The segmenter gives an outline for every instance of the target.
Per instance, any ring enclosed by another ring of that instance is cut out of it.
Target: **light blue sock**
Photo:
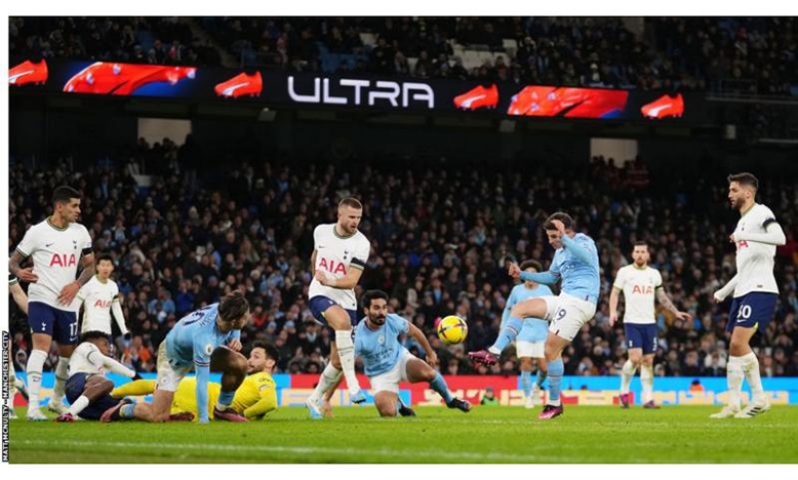
[[[523,392],[526,397],[530,397],[532,390],[532,385],[531,372],[527,371],[521,371],[521,383]]]
[[[548,375],[547,371],[544,370],[540,368],[538,368],[537,372],[537,376],[536,383],[540,389],[541,387],[542,389],[543,384],[546,379]]]
[[[489,349],[490,352],[497,355],[501,353],[507,346],[515,340],[523,324],[523,320],[515,317],[510,317],[507,321],[504,327],[499,334],[494,344]]]
[[[127,404],[122,406],[119,411],[119,414],[120,418],[134,418],[134,413],[135,403],[130,403],[132,404]]]
[[[444,379],[440,373],[436,373],[436,377],[431,381],[429,383],[430,387],[438,393],[439,393],[446,403],[448,404],[453,398],[449,392],[448,387]]]
[[[231,392],[226,392],[222,391],[219,396],[217,401],[217,405],[223,407],[229,406],[232,402],[235,395],[235,391]]]
[[[560,405],[560,392],[562,379],[564,372],[564,365],[561,357],[548,363],[549,391],[549,403],[555,405]]]

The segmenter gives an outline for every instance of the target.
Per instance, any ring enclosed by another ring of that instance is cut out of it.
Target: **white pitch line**
[[[250,451],[254,452],[308,454],[359,455],[369,455],[396,458],[406,460],[419,457],[453,460],[490,460],[525,463],[538,462],[568,462],[574,459],[563,457],[510,454],[491,452],[463,452],[399,451],[391,449],[374,449],[323,447],[269,446],[265,445],[240,445],[194,444],[123,442],[105,442],[83,441],[76,440],[67,442],[58,442],[59,446],[99,447],[130,448],[151,448],[181,450]],[[53,442],[38,440],[11,440],[10,446],[19,445],[41,445],[52,446]]]

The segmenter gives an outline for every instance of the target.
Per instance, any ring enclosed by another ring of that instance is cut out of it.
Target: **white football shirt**
[[[38,281],[29,285],[28,290],[29,302],[40,302],[61,310],[77,312],[80,305],[76,297],[70,305],[63,305],[58,302],[58,297],[64,286],[76,280],[82,253],[90,253],[92,246],[92,241],[88,231],[82,224],[72,223],[62,230],[54,226],[47,219],[29,228],[16,250],[26,257],[32,257],[33,263],[33,271],[38,277]]]
[[[131,378],[135,375],[134,371],[126,367],[119,362],[102,354],[99,348],[89,341],[85,341],[76,348],[70,358],[69,365],[69,376],[73,375],[77,373],[100,374],[104,374],[108,371],[126,376]]]
[[[350,268],[364,269],[370,253],[370,241],[359,231],[348,237],[341,237],[335,230],[335,223],[331,224],[321,224],[314,229],[314,248],[316,252],[315,270],[323,272],[329,277],[338,279],[343,278],[348,274]],[[309,299],[318,296],[324,296],[329,298],[345,309],[350,310],[357,310],[357,300],[353,289],[347,290],[325,286],[313,278],[309,288]]]
[[[84,310],[81,328],[81,333],[92,331],[101,331],[111,336],[111,307],[119,292],[117,284],[113,280],[109,279],[103,283],[96,275],[80,289],[77,296],[80,303],[82,302]],[[125,329],[121,323],[120,328],[124,334]],[[124,319],[116,319],[118,324]]]
[[[637,268],[633,263],[619,269],[613,287],[623,290],[625,305],[623,323],[646,324],[655,324],[655,290],[662,285],[662,278],[659,271],[651,267]]]
[[[778,287],[773,272],[776,249],[775,245],[752,241],[741,240],[736,242],[736,257],[737,281],[733,295],[736,298],[751,292],[763,292],[778,293]],[[767,225],[775,221],[775,216],[769,208],[761,204],[755,204],[752,208],[741,217],[734,232],[735,236],[739,235],[743,232],[748,233],[767,233]]]

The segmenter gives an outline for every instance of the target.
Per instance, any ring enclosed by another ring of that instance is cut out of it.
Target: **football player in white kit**
[[[125,324],[125,320],[121,305],[118,286],[110,277],[114,269],[113,260],[109,255],[105,254],[99,256],[96,261],[96,268],[97,274],[82,287],[78,293],[77,297],[84,309],[81,326],[81,334],[91,331],[98,331],[103,332],[110,337],[112,333],[111,318],[112,313],[122,335],[128,335],[128,330]]]
[[[764,329],[773,317],[778,297],[778,289],[773,272],[776,246],[786,244],[785,234],[769,208],[755,201],[758,185],[758,179],[751,173],[745,172],[728,176],[729,188],[728,197],[731,207],[739,211],[741,217],[734,232],[729,238],[736,247],[736,275],[724,286],[714,293],[714,300],[720,304],[733,291],[733,299],[726,328],[731,334],[727,371],[728,393],[728,404],[718,413],[711,415],[712,418],[751,418],[768,410],[770,406],[762,387],[759,362],[749,343],[758,328]],[[748,381],[752,394],[752,400],[745,409],[741,409],[741,389],[743,377]]]
[[[362,217],[362,205],[356,198],[345,198],[338,204],[338,219],[336,223],[318,225],[314,231],[314,249],[311,260],[314,277],[309,288],[309,306],[317,322],[335,329],[335,342],[331,345],[330,360],[322,373],[315,389],[306,402],[311,418],[317,419],[322,418],[322,397],[325,391],[335,387],[339,382],[343,371],[352,402],[361,403],[367,400],[359,385],[355,372],[355,358],[352,331],[358,319],[356,298],[354,290],[362,274],[370,253],[370,241],[357,229]]]
[[[618,306],[620,293],[624,294],[625,308],[623,322],[629,357],[623,366],[621,377],[620,403],[623,408],[629,408],[629,387],[636,371],[639,367],[642,387],[642,400],[644,408],[658,408],[653,398],[653,362],[657,345],[657,327],[655,317],[655,298],[678,318],[684,321],[690,321],[693,317],[688,313],[680,311],[676,308],[664,289],[660,272],[647,264],[650,258],[647,242],[639,241],[634,244],[632,255],[634,262],[619,269],[612,290],[609,303],[610,313],[609,321],[611,328],[618,320]]]
[[[17,419],[14,407],[15,390],[19,390],[23,395],[27,397],[27,392],[21,379],[17,377],[12,357],[12,340],[13,335],[9,323],[9,336],[7,344],[8,354],[7,363],[8,361],[8,388],[9,394],[5,402],[9,412],[9,419]],[[28,300],[27,295],[19,284],[18,280],[14,275],[9,275],[9,292],[20,310],[27,315],[28,309]]]
[[[61,400],[64,395],[70,357],[77,343],[78,333],[77,311],[79,307],[76,296],[80,288],[88,282],[95,273],[94,256],[92,252],[92,241],[88,231],[83,225],[76,223],[80,213],[81,193],[67,185],[55,188],[53,195],[53,214],[27,231],[9,260],[9,271],[22,281],[29,282],[28,295],[28,319],[32,334],[32,350],[26,367],[29,393],[29,407],[27,415],[29,420],[46,420],[39,407],[42,370],[53,340],[58,343],[59,359],[55,372],[56,380],[48,408],[60,414],[67,412]],[[20,265],[28,257],[32,258],[34,266],[23,269]],[[79,263],[84,268],[77,277]]]

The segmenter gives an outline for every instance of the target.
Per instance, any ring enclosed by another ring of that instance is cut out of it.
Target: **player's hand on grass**
[[[29,283],[34,283],[38,281],[38,277],[33,271],[33,267],[29,267],[27,268],[18,270],[17,275],[16,275],[19,279]]]
[[[516,280],[520,278],[521,271],[520,266],[516,263],[511,263],[509,264],[508,273],[509,275]]]
[[[76,281],[66,285],[61,291],[58,299],[60,304],[67,305],[71,304],[78,292],[80,288],[80,284]]]
[[[691,321],[693,317],[690,313],[679,311],[677,311],[675,315],[681,320],[686,321]]]
[[[227,346],[231,349],[238,352],[242,349],[242,344],[239,339],[233,339],[228,342]]]

